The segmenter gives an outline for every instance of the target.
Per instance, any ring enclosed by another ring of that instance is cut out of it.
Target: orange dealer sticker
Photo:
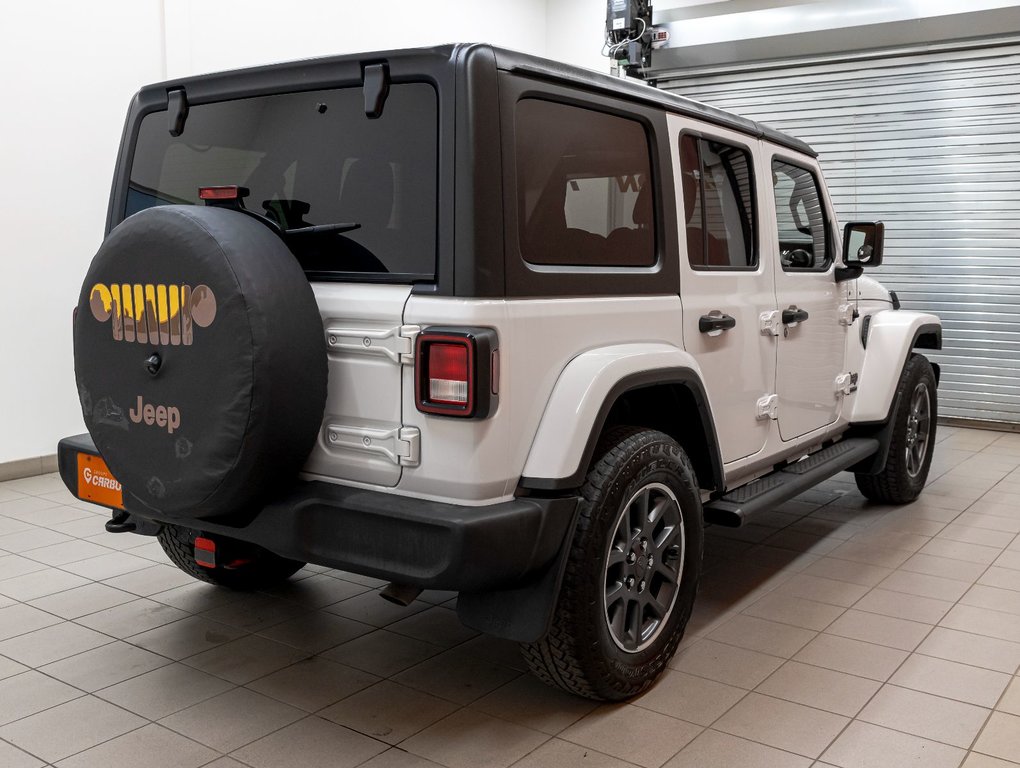
[[[109,507],[123,509],[123,496],[121,484],[113,477],[102,458],[78,452],[77,459],[78,470],[77,495],[81,499]]]

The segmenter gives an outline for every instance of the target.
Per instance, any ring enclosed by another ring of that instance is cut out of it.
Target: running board
[[[729,527],[738,527],[749,517],[756,513],[767,511],[870,456],[879,449],[878,439],[861,437],[843,440],[738,488],[704,505],[704,518],[707,522]]]

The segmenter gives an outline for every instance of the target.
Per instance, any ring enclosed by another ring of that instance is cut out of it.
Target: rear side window
[[[832,262],[827,245],[827,223],[817,180],[812,171],[778,160],[773,160],[772,167],[781,263],[785,271],[826,271]]]
[[[154,112],[143,118],[136,141],[125,215],[159,204],[200,204],[199,188],[234,184],[249,189],[244,206],[286,230],[338,224],[358,225],[344,231],[309,231],[284,239],[308,272],[334,275],[375,273],[376,278],[397,282],[434,279],[436,256],[438,120],[435,89],[424,83],[392,84],[380,118],[366,118],[361,87],[271,95],[191,106],[181,137],[169,136],[166,112]]]
[[[593,110],[537,99],[523,99],[517,104],[515,129],[519,235],[522,256],[530,263],[544,265],[648,267],[656,262],[653,190],[650,173],[650,151],[647,133],[641,122]]]
[[[695,269],[747,269],[757,267],[756,220],[751,156],[746,149],[713,140],[686,134],[681,137],[680,149],[682,181],[689,264]]]

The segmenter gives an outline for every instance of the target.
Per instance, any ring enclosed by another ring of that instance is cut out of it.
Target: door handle
[[[704,315],[699,318],[699,332],[717,335],[721,332],[735,327],[736,321],[734,317],[721,313],[713,314]]]
[[[806,321],[809,317],[809,313],[805,310],[795,307],[782,310],[782,323],[790,325]]]

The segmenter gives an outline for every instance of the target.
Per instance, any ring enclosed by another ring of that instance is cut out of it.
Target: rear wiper
[[[333,233],[342,233],[358,229],[362,226],[360,223],[333,223],[329,224],[315,225],[288,229],[282,230],[282,234],[289,237],[292,236],[315,235]]]

